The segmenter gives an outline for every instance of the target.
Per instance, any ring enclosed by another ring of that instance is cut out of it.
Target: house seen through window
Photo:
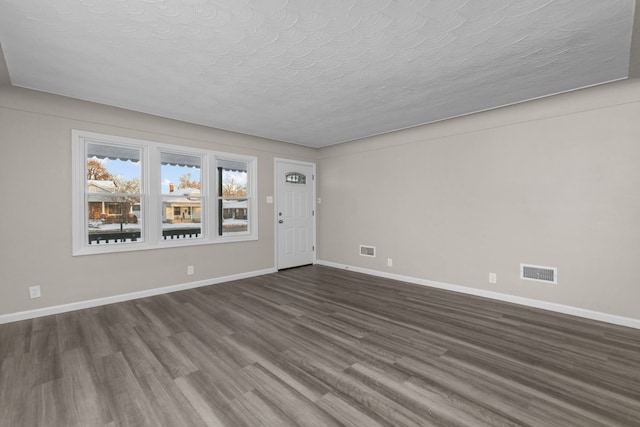
[[[91,143],[87,145],[86,165],[87,221],[88,230],[87,237],[88,244],[102,244],[114,242],[142,241],[141,216],[142,195],[141,184],[141,151],[136,149]]]

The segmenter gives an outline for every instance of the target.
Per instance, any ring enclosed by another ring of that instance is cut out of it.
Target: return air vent
[[[371,257],[375,257],[375,250],[376,248],[372,246],[368,246],[360,245],[360,255],[363,256]]]
[[[527,280],[531,280],[543,282],[557,284],[557,268],[552,267],[548,267],[533,265],[521,264],[521,278]]]

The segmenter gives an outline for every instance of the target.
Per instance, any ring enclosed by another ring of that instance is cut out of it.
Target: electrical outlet
[[[390,258],[388,258],[387,261],[387,266],[392,267],[393,265],[393,260]]]
[[[29,289],[30,298],[32,299],[41,297],[41,291],[40,286],[30,286]]]
[[[193,275],[194,273],[194,267],[195,266],[191,265],[187,267],[187,274],[189,275]]]
[[[496,284],[497,282],[497,277],[496,273],[489,273],[489,283]]]

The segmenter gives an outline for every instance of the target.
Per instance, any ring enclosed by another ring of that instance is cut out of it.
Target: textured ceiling
[[[186,121],[299,144],[318,147],[396,130],[626,77],[628,73],[634,0],[232,0],[0,0],[0,37],[12,84]]]

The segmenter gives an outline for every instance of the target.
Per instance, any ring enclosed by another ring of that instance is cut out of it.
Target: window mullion
[[[154,144],[146,150],[146,156],[147,160],[144,172],[145,180],[145,185],[146,211],[144,216],[146,223],[146,231],[148,239],[150,245],[157,245],[161,238],[161,203],[160,172],[160,151]]]

